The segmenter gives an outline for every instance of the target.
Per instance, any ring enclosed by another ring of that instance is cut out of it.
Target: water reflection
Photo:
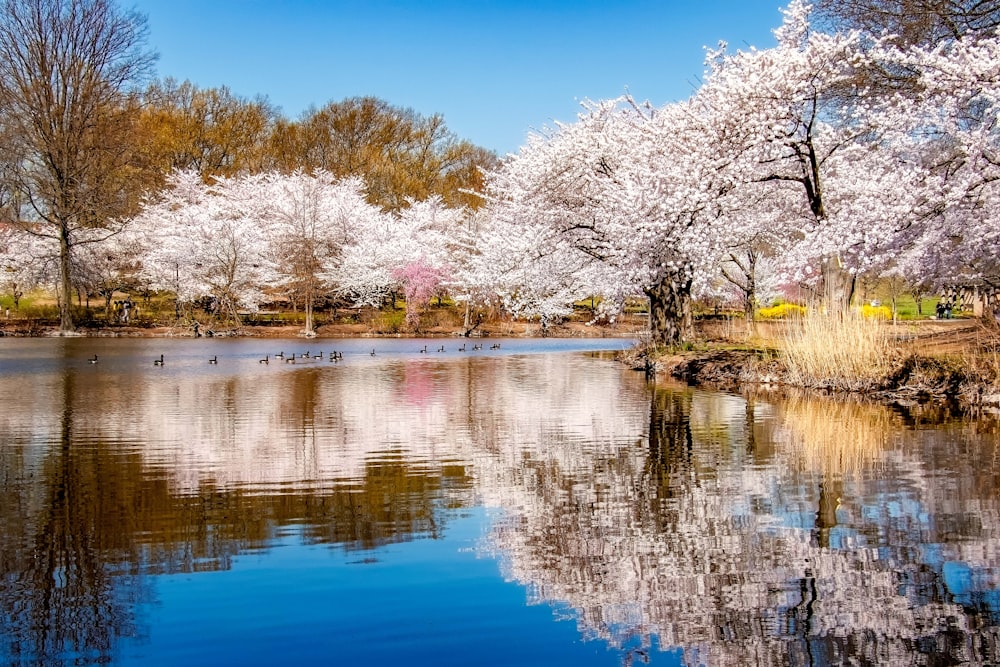
[[[110,341],[94,366],[85,361],[99,342],[32,341],[0,347],[0,531],[0,656],[12,664],[112,661],[123,638],[141,640],[156,628],[152,575],[229,570],[239,553],[266,552],[292,532],[304,543],[362,552],[361,562],[378,559],[384,545],[445,538],[453,510],[485,506],[498,511],[482,550],[500,558],[503,575],[527,588],[529,603],[548,603],[574,617],[581,636],[619,648],[626,659],[663,656],[659,649],[680,649],[685,664],[774,664],[996,662],[1000,622],[996,434],[993,425],[911,410],[801,397],[742,396],[651,385],[604,357],[535,353],[428,358],[411,341],[371,358],[363,340],[342,364],[259,365],[261,342],[231,343],[215,368],[204,363],[207,348],[162,342],[170,365],[154,369],[149,341]]]
[[[500,490],[509,517],[497,526],[492,538],[512,577],[530,587],[536,600],[562,600],[578,611],[581,631],[617,645],[635,643],[682,647],[687,664],[827,664],[854,661],[881,664],[921,664],[929,659],[983,664],[997,661],[998,559],[995,439],[969,423],[913,432],[888,408],[801,398],[772,402],[680,389],[659,389],[652,396],[647,440],[609,456],[557,462],[529,450],[516,465],[498,466],[486,487]],[[525,484],[526,471],[545,470]]]

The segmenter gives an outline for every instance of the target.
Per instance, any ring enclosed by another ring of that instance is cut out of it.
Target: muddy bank
[[[639,350],[623,355],[623,360],[635,369],[661,377],[669,377],[691,384],[735,391],[764,387],[774,390],[784,388],[827,394],[837,393],[899,404],[933,402],[947,403],[965,409],[1000,405],[1000,396],[991,381],[963,368],[953,360],[915,355],[904,357],[888,375],[862,389],[848,389],[820,381],[804,382],[790,373],[777,352],[770,350],[715,350],[703,352],[692,352],[649,358]]]

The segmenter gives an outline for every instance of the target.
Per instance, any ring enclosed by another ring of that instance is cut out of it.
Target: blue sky
[[[781,0],[562,0],[443,0],[139,0],[130,5],[148,16],[149,46],[160,54],[156,75],[191,81],[202,87],[226,86],[241,97],[265,96],[290,119],[297,119],[307,108],[355,96],[374,95],[398,107],[409,107],[423,115],[442,114],[448,127],[460,137],[500,153],[516,152],[529,134],[561,121],[574,121],[582,99],[608,99],[626,92],[657,105],[689,97],[702,73],[705,49],[725,40],[732,49],[773,46],[772,30],[781,23]]]

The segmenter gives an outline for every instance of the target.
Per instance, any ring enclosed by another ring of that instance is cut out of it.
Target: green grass
[[[936,306],[940,300],[938,297],[926,298],[921,300],[921,311],[918,315],[916,300],[910,295],[902,295],[897,298],[896,305],[897,318],[900,320],[915,320],[928,319],[936,313]],[[879,298],[882,305],[888,308],[892,308],[892,303],[890,299],[878,295],[872,298]],[[962,316],[964,311],[952,310],[952,317]]]

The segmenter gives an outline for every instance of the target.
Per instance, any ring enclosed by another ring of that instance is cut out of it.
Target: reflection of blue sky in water
[[[272,341],[68,341],[59,364],[34,353],[48,341],[28,341],[10,366],[0,365],[0,399],[18,408],[0,414],[3,471],[22,495],[0,510],[10,564],[33,553],[34,514],[50,502],[41,483],[55,469],[93,471],[100,484],[67,478],[89,497],[123,487],[100,511],[123,513],[113,542],[137,551],[116,553],[115,572],[141,571],[152,598],[138,604],[137,641],[119,639],[123,660],[218,664],[216,658],[253,665],[342,655],[375,665],[411,656],[428,664],[621,664],[622,655],[669,665],[680,657],[659,648],[679,647],[688,662],[835,660],[836,655],[911,663],[932,646],[952,657],[976,657],[996,646],[998,556],[995,437],[971,423],[909,431],[891,410],[800,399],[750,401],[727,394],[650,385],[612,361],[577,355],[527,353],[506,340],[496,356],[434,358],[418,352],[422,343],[400,338],[374,358],[363,352],[381,341]],[[345,364],[260,365],[260,351],[294,347],[353,349]],[[148,360],[169,347],[172,364],[158,374]],[[73,458],[61,459],[60,432],[69,423]],[[101,347],[101,365],[85,364],[95,346]],[[203,361],[218,349],[218,368]],[[142,505],[168,514],[145,516]]]
[[[155,577],[156,603],[146,612],[158,619],[151,635],[138,643],[125,642],[121,654],[135,656],[134,664],[153,665],[401,664],[416,665],[620,665],[618,654],[604,644],[580,642],[574,623],[553,622],[553,610],[544,606],[525,606],[523,590],[498,578],[495,560],[478,557],[473,547],[486,529],[487,518],[480,509],[449,518],[446,534],[437,540],[424,539],[359,553],[306,545],[294,531],[271,544],[265,553],[238,556],[227,572]],[[191,628],[212,628],[210,633],[192,633]]]

